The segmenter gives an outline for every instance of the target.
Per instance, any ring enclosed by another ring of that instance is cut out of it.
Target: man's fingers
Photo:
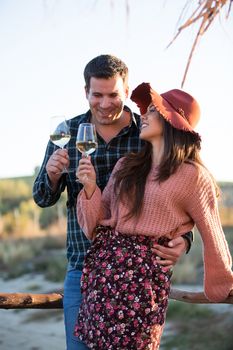
[[[168,246],[170,247],[174,247],[180,245],[181,243],[180,237],[176,237],[178,238],[174,238],[168,242]]]
[[[160,260],[162,259],[158,260],[159,264],[168,270],[173,268],[174,264],[174,262],[170,260]]]
[[[157,248],[152,248],[152,251],[158,255],[162,258],[167,258],[172,256],[173,257],[177,257],[177,256],[176,252],[169,248],[164,247],[162,246],[157,247],[159,248],[155,247]]]
[[[172,266],[177,263],[179,256],[173,252],[169,251],[169,254],[166,254],[162,252],[162,249],[158,250],[154,248],[152,248],[153,253],[157,255],[156,258],[161,265],[166,266]],[[167,249],[171,249],[169,248],[164,248]]]

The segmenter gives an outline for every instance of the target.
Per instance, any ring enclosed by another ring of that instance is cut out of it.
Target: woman
[[[171,271],[161,266],[153,251],[153,245],[159,242],[165,245],[171,239],[191,230],[195,223],[200,233],[204,244],[204,290],[208,299],[215,302],[223,300],[233,292],[233,282],[232,261],[228,246],[221,226],[217,204],[217,186],[212,176],[202,163],[199,154],[201,142],[200,136],[194,130],[200,116],[200,107],[193,97],[183,91],[175,89],[160,95],[147,83],[142,83],[133,92],[131,98],[139,106],[142,117],[140,138],[146,141],[145,149],[137,154],[130,154],[118,161],[106,188],[102,194],[95,181],[95,172],[90,159],[81,159],[77,171],[77,176],[84,186],[78,197],[77,214],[79,222],[87,237],[93,242],[86,258],[82,279],[83,300],[74,333],[92,349],[128,349],[158,349],[166,315],[170,285]]]

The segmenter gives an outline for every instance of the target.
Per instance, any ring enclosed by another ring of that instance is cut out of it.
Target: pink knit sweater
[[[207,298],[213,301],[220,301],[225,299],[233,288],[232,258],[228,246],[221,224],[218,209],[215,187],[211,175],[204,167],[187,164],[182,165],[168,180],[159,184],[154,178],[157,170],[153,168],[148,177],[144,196],[142,213],[139,219],[132,218],[126,220],[122,219],[128,212],[127,206],[124,202],[116,203],[116,197],[113,190],[114,184],[114,173],[121,165],[123,158],[118,161],[115,167],[108,183],[102,194],[98,186],[92,196],[88,201],[83,190],[79,193],[77,204],[77,217],[80,225],[88,239],[93,239],[93,231],[97,224],[114,227],[118,232],[126,234],[140,234],[157,237],[164,236],[171,238],[177,237],[193,228],[195,223],[203,241],[204,249],[204,288]]]

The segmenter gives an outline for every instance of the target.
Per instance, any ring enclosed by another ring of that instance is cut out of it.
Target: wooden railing
[[[63,308],[63,302],[62,304],[63,294],[61,293],[35,294],[29,293],[0,293],[0,309],[59,309]],[[203,304],[214,304],[205,297],[204,292],[192,292],[175,289],[172,289],[169,298],[171,299],[188,303]],[[227,298],[220,303],[233,304],[233,295]]]

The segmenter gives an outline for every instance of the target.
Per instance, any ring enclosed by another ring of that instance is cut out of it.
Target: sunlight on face
[[[143,115],[141,117],[141,129],[140,138],[147,141],[151,142],[156,139],[162,139],[163,137],[163,125],[161,117],[159,113],[153,104],[150,104],[147,109],[147,112]]]

